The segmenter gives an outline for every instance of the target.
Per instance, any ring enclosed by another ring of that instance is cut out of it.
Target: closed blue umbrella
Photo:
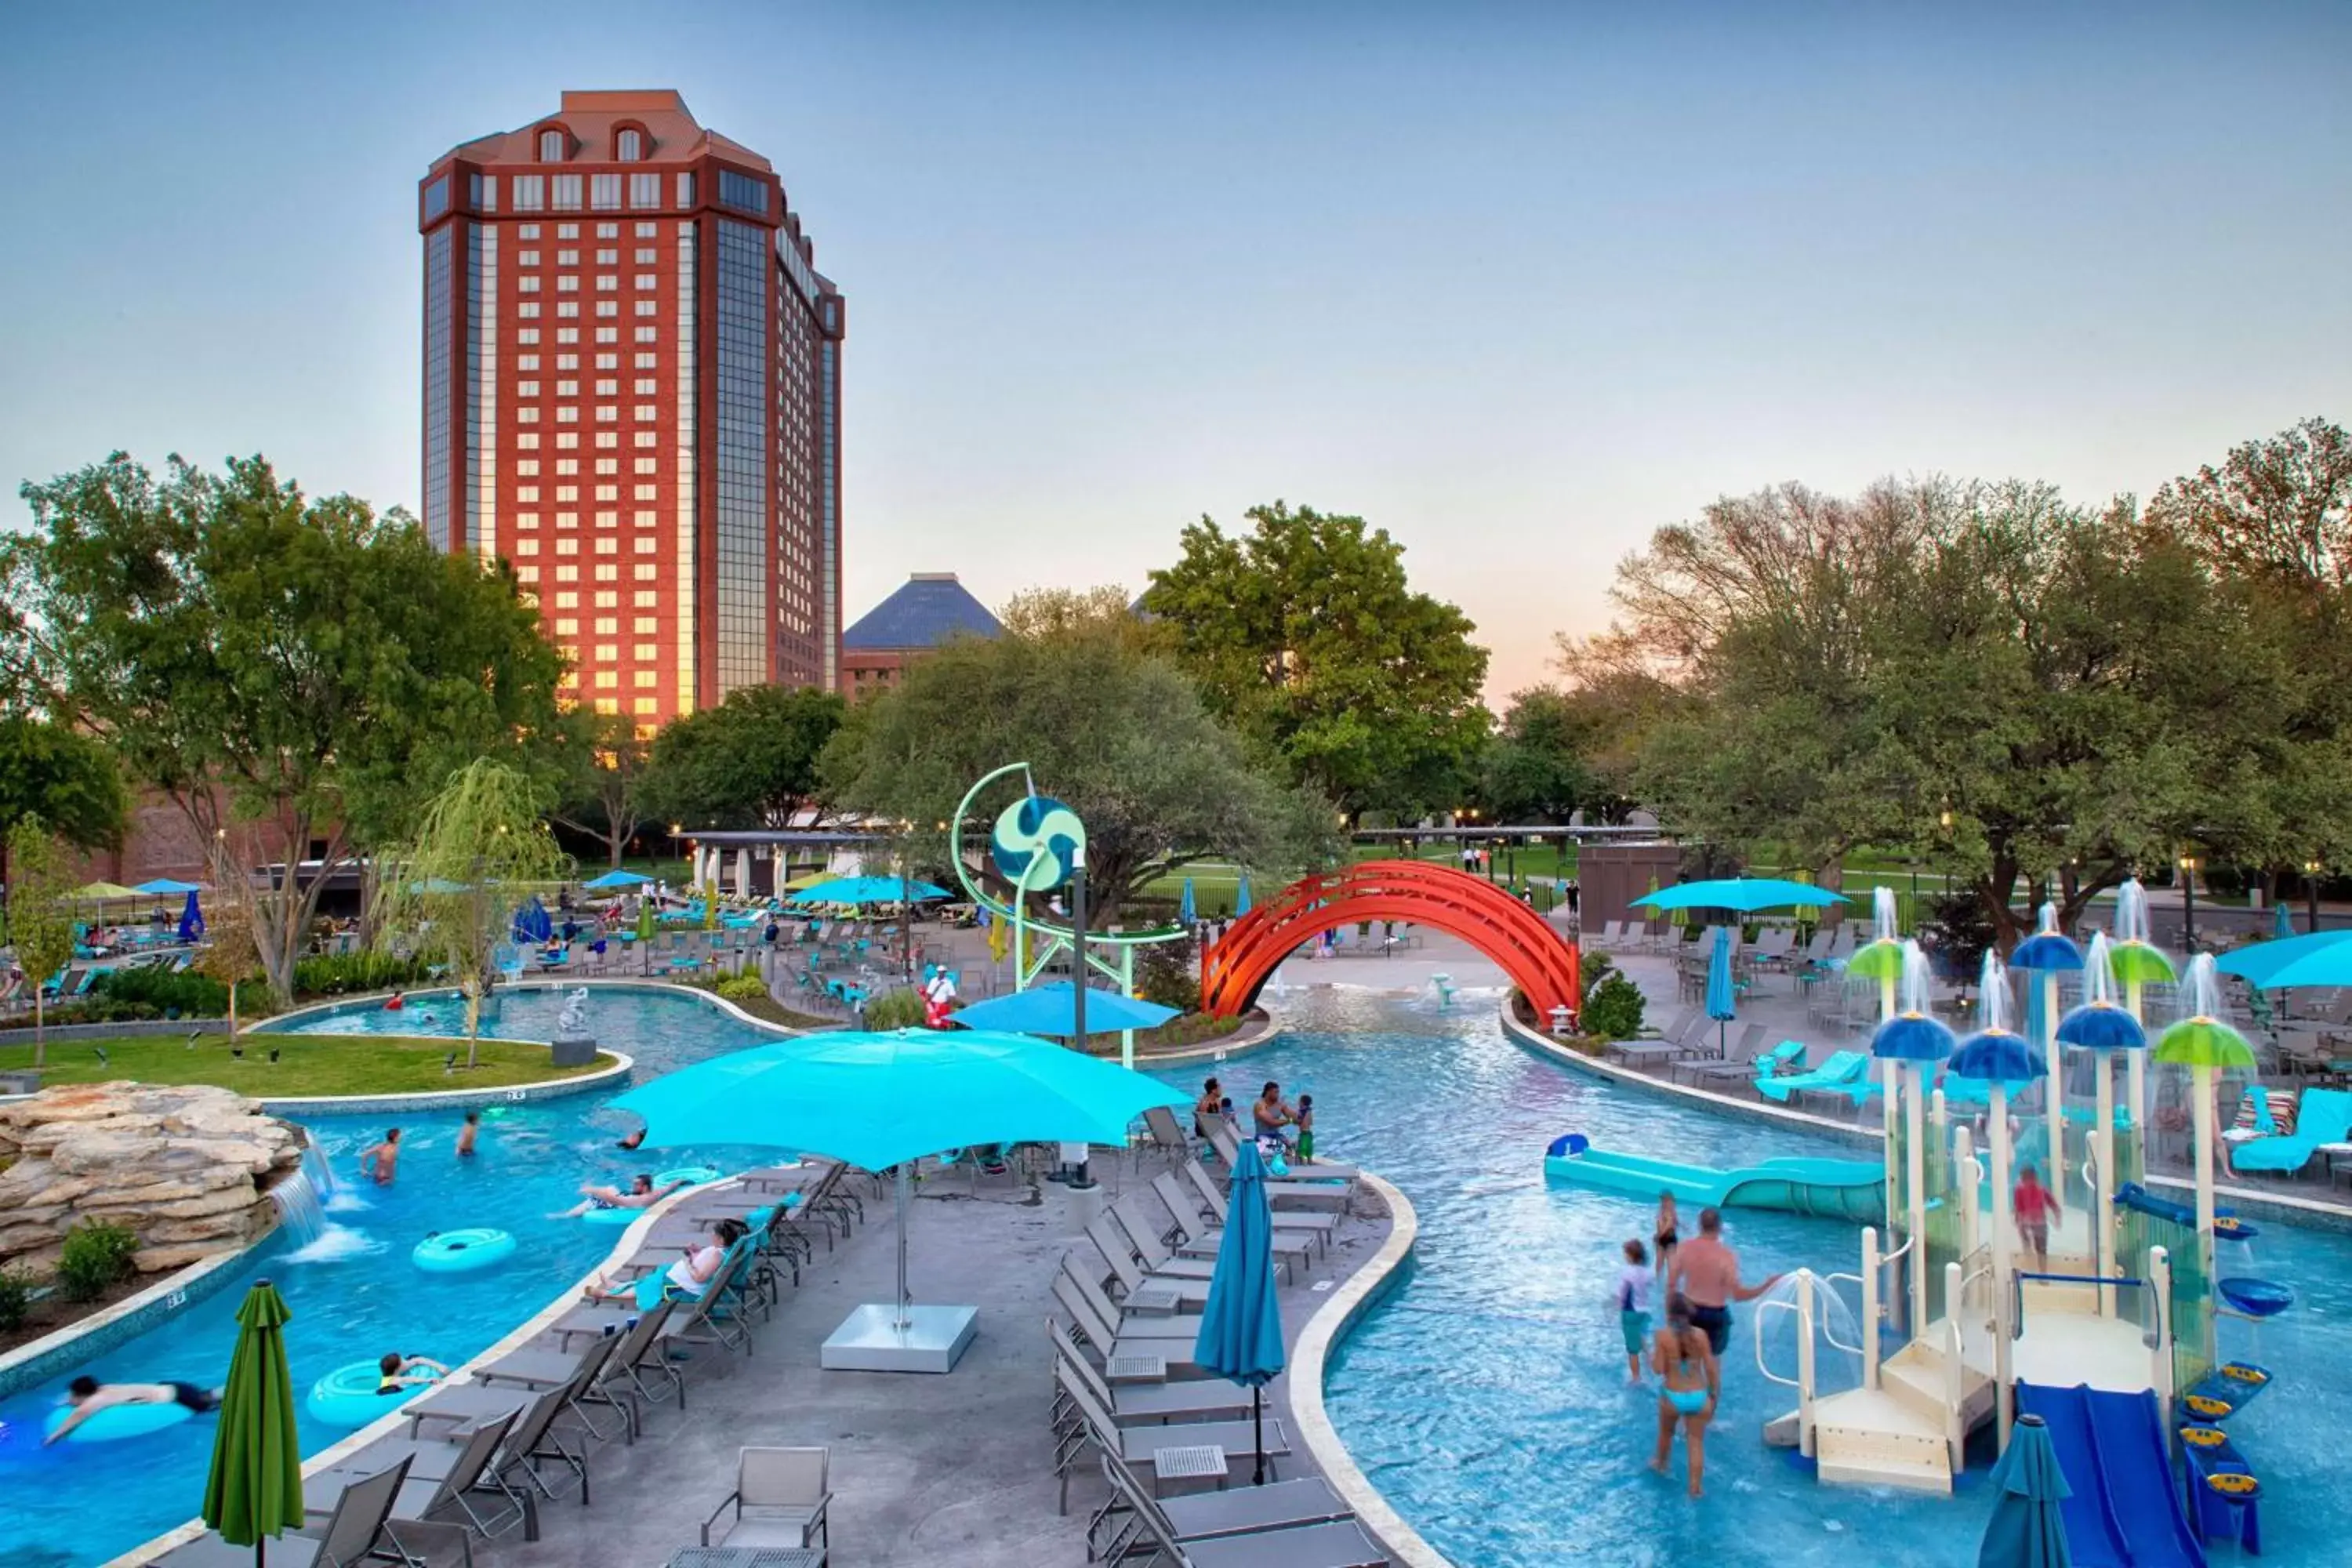
[[[1069,1037],[1076,1033],[1075,986],[1068,981],[1057,981],[968,1005],[955,1014],[955,1021],[970,1028],[1042,1036]],[[1087,1034],[1154,1028],[1178,1016],[1180,1010],[1126,996],[1103,988],[1088,986],[1086,1002]]]
[[[2284,939],[2293,937],[2294,933],[2291,916],[2284,902],[2273,903],[2273,938]]]
[[[544,943],[552,932],[552,921],[536,895],[532,895],[524,905],[517,910],[512,922],[513,936],[517,942]]]
[[[1227,1219],[1193,1351],[1193,1361],[1206,1373],[1251,1387],[1256,1450],[1254,1485],[1265,1483],[1265,1458],[1262,1422],[1262,1386],[1283,1370],[1286,1361],[1274,1269],[1271,1209],[1265,1184],[1265,1167],[1254,1141],[1239,1144],[1231,1173]]]
[[[1180,922],[1188,927],[1192,926],[1197,920],[1193,879],[1188,876],[1183,879],[1180,905]]]
[[[181,942],[192,943],[201,940],[205,931],[205,921],[200,907],[198,891],[192,888],[186,891],[184,907],[178,924],[177,933]]]
[[[1990,1476],[1997,1498],[1979,1546],[1979,1568],[2072,1568],[2062,1504],[2072,1493],[2042,1417],[2030,1414],[2019,1417],[2009,1447]]]
[[[1248,914],[1251,909],[1251,897],[1249,878],[1244,872],[1239,880],[1235,908],[1236,917]]]
[[[1719,926],[1715,929],[1714,942],[1710,954],[1706,993],[1706,1016],[1718,1022],[1718,1057],[1725,1054],[1725,1037],[1728,1021],[1736,1016],[1736,994],[1732,973],[1730,932],[1728,927]]]

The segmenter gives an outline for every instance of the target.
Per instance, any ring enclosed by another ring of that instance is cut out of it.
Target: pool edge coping
[[[1324,1402],[1324,1382],[1328,1356],[1389,1289],[1413,1252],[1419,1231],[1417,1212],[1398,1188],[1368,1170],[1360,1178],[1388,1205],[1391,1221],[1389,1234],[1370,1258],[1337,1287],[1330,1300],[1318,1309],[1301,1331],[1294,1352],[1288,1403],[1302,1442],[1328,1483],[1403,1568],[1454,1568],[1402,1515],[1363,1473],[1328,1417]]]
[[[1860,1147],[1883,1148],[1883,1132],[1876,1128],[1843,1122],[1775,1106],[1750,1102],[1658,1079],[1567,1048],[1518,1019],[1507,996],[1497,1012],[1507,1038],[1529,1052],[1622,1088],[1661,1096],[1711,1113],[1829,1136]],[[2352,1235],[2352,1207],[2283,1193],[2275,1194],[2217,1181],[2216,1196],[2244,1217],[2295,1225],[2336,1235]],[[2150,1173],[2143,1184],[2183,1194],[2194,1193],[2193,1181],[2170,1174]]]
[[[740,1175],[681,1190],[650,1207],[623,1231],[611,1250],[592,1269],[550,1300],[542,1308],[495,1342],[449,1371],[440,1386],[471,1384],[476,1369],[522,1348],[578,1304],[590,1283],[633,1257],[656,1221],[690,1196],[740,1186]],[[302,1474],[307,1479],[384,1437],[399,1435],[409,1418],[397,1408],[302,1461]],[[100,1568],[145,1568],[171,1552],[202,1538],[209,1530],[200,1518],[189,1521],[105,1562]]]
[[[245,1245],[194,1261],[166,1274],[120,1302],[64,1325],[37,1339],[0,1355],[0,1399],[10,1397],[54,1375],[57,1369],[44,1363],[75,1358],[82,1341],[132,1324],[122,1335],[123,1341],[137,1338],[159,1325],[161,1320],[215,1293],[227,1282],[216,1277],[277,1236],[275,1227]]]

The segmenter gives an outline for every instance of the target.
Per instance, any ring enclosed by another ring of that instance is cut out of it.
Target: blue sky
[[[415,505],[419,282],[414,181],[450,144],[536,118],[568,87],[675,86],[705,123],[770,154],[851,304],[845,404],[846,603],[853,616],[913,570],[957,570],[990,603],[1031,582],[1140,584],[1187,521],[1275,498],[1364,514],[1404,541],[1416,582],[1465,605],[1495,651],[1497,693],[1540,677],[1551,632],[1599,626],[1614,561],[1717,495],[1791,479],[1838,490],[1890,472],[2047,477],[2085,500],[2137,490],[2309,414],[2352,416],[2352,7],[2337,5],[124,5],[19,8],[0,28],[0,105],[11,122],[7,242],[0,247],[0,521],[23,517],[13,487],[126,447],[152,460],[264,450],[310,486]]]

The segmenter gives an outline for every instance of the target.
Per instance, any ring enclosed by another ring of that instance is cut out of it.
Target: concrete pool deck
[[[541,1508],[541,1540],[527,1544],[512,1534],[476,1550],[478,1561],[505,1568],[554,1568],[591,1562],[657,1565],[697,1542],[699,1525],[732,1489],[737,1448],[754,1444],[831,1447],[831,1563],[838,1568],[897,1568],[949,1563],[990,1568],[1086,1561],[1085,1523],[1105,1491],[1089,1456],[1070,1486],[1070,1513],[1059,1516],[1046,1415],[1051,1395],[1050,1286],[1063,1251],[1081,1241],[1068,1193],[1052,1183],[1029,1191],[983,1184],[976,1197],[953,1175],[929,1180],[912,1209],[908,1265],[916,1300],[979,1306],[981,1331],[953,1373],[942,1376],[821,1371],[820,1342],[855,1306],[895,1295],[896,1223],[887,1199],[866,1198],[869,1223],[804,1270],[771,1322],[756,1326],[754,1353],[692,1371],[685,1412],[669,1404],[648,1409],[646,1431],[633,1446],[605,1445],[591,1458],[594,1506],[561,1500]],[[1342,1283],[1380,1253],[1391,1227],[1378,1198],[1359,1195],[1357,1216],[1281,1295],[1286,1338],[1291,1342]],[[1285,1479],[1318,1473],[1291,1411],[1287,1375],[1268,1387],[1267,1419],[1283,1421],[1294,1451],[1280,1468]],[[1118,1172],[1119,1186],[1135,1184],[1132,1164]]]

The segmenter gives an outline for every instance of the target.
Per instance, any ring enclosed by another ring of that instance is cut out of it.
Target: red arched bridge
[[[1364,921],[1396,921],[1440,930],[1467,942],[1501,966],[1543,1019],[1558,1005],[1580,1010],[1579,951],[1533,910],[1487,881],[1442,865],[1411,860],[1376,860],[1304,879],[1238,920],[1202,956],[1202,1006],[1211,1016],[1231,1016],[1245,1010],[1277,966],[1300,946],[1334,929]]]

